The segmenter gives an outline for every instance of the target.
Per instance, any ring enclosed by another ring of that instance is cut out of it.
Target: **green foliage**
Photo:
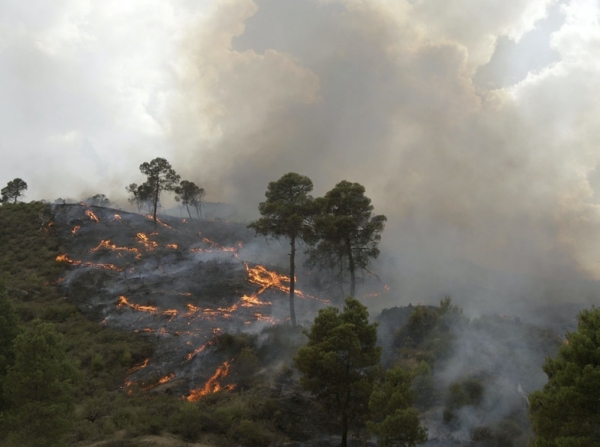
[[[175,199],[177,201],[181,201],[183,205],[185,205],[191,220],[192,217],[189,208],[190,205],[195,207],[197,213],[197,217],[201,219],[201,206],[202,200],[205,194],[205,190],[197,185],[193,182],[185,180],[180,182],[180,184],[173,190],[176,194]]]
[[[143,186],[138,187],[138,194],[140,187],[142,187],[144,194],[151,191],[152,195],[153,213],[153,220],[156,225],[156,216],[158,204],[160,196],[163,191],[172,191],[179,184],[180,176],[174,170],[166,159],[162,158],[156,158],[149,162],[145,162],[140,165],[140,171],[147,176],[146,186]]]
[[[325,407],[336,412],[340,416],[343,445],[346,446],[347,434],[350,423],[360,425],[368,413],[368,403],[374,381],[378,374],[381,349],[376,347],[377,333],[377,323],[369,324],[367,309],[356,299],[348,297],[342,312],[333,307],[321,309],[315,319],[310,331],[306,333],[308,340],[307,345],[299,349],[295,359],[296,366],[303,375],[300,380],[303,387],[315,394]]]
[[[81,408],[88,408],[90,412],[78,413],[73,417],[72,439],[102,438],[112,428],[117,428],[109,417],[117,407],[125,407],[131,404],[131,400],[119,401],[120,392],[114,392],[122,386],[129,366],[140,363],[152,353],[151,344],[139,335],[101,326],[96,322],[88,321],[54,284],[65,268],[55,261],[56,256],[61,253],[49,207],[43,203],[33,202],[29,203],[5,204],[0,208],[0,268],[3,273],[1,282],[5,284],[5,293],[0,293],[0,355],[7,356],[6,348],[10,345],[3,340],[14,339],[15,330],[3,331],[18,322],[31,332],[39,323],[36,319],[52,323],[62,335],[62,345],[69,359],[80,368],[83,379],[70,385],[71,393]],[[7,430],[12,422],[13,434],[7,434],[13,444],[21,445],[21,431],[14,402],[13,411],[5,413],[4,424]],[[104,367],[95,369],[91,362],[95,355],[103,361]],[[93,424],[87,417],[93,419],[94,407],[103,409]],[[6,364],[14,364],[14,355]],[[100,406],[94,403],[105,402]]]
[[[143,204],[148,206],[148,212],[152,212],[154,194],[151,183],[146,183],[139,185],[132,183],[125,188],[130,194],[128,201],[136,205],[139,213],[141,212]]]
[[[259,360],[251,347],[244,347],[234,362],[234,369],[239,378],[238,382],[238,386],[248,388],[252,383],[252,376],[257,372]]]
[[[414,398],[411,388],[411,375],[398,366],[387,370],[384,382],[376,384],[370,397],[369,404],[372,420],[368,424],[369,431],[377,435],[379,447],[412,447],[427,440],[427,431],[421,427],[417,411],[412,407]]]
[[[13,343],[15,339],[19,334],[21,330],[19,324],[18,317],[8,297],[4,284],[0,280],[0,414],[10,408],[4,396],[3,388],[8,370],[14,363],[15,356]],[[0,416],[0,437],[6,427],[2,427],[2,419]]]
[[[224,353],[230,355],[237,355],[245,348],[251,348],[256,340],[256,335],[245,333],[237,333],[233,334],[229,333],[221,333],[214,338],[214,343],[217,348]]]
[[[429,306],[421,305],[414,307],[408,318],[407,323],[395,332],[393,346],[398,350],[400,362],[409,369],[416,367],[419,363],[424,361],[433,366],[438,361],[450,357],[452,352],[452,344],[455,338],[455,329],[469,322],[462,314],[462,310],[452,304],[450,297],[446,297],[441,301],[439,306]]]
[[[12,202],[16,204],[19,197],[23,196],[23,191],[27,190],[28,186],[26,182],[19,178],[15,178],[14,180],[8,182],[7,186],[3,188],[0,192],[1,198],[1,202],[4,203]]]
[[[33,446],[45,446],[60,445],[72,422],[74,409],[73,393],[74,383],[78,377],[76,369],[67,356],[62,341],[62,335],[57,333],[53,325],[36,321],[27,331],[17,336],[14,342],[15,352],[15,364],[9,368],[4,387],[5,396],[12,405],[11,413],[14,417],[12,435],[24,445]]]
[[[555,358],[547,358],[544,369],[548,377],[548,383],[541,390],[530,394],[530,417],[536,437],[532,444],[535,447],[580,447],[595,446],[600,443],[600,426],[597,421],[600,410],[600,401],[598,397],[600,390],[600,309],[594,308],[590,310],[584,310],[579,314],[577,332],[566,334],[566,341]]]
[[[259,211],[262,217],[247,226],[252,229],[258,234],[277,238],[284,237],[290,241],[290,289],[289,293],[290,305],[290,317],[292,326],[296,326],[296,321],[294,301],[295,285],[295,264],[296,242],[300,239],[305,239],[310,231],[309,222],[314,213],[313,199],[309,194],[313,188],[312,182],[308,177],[290,172],[274,182],[269,183],[265,194],[267,201],[259,203]]]
[[[451,422],[454,418],[454,411],[465,406],[477,406],[480,404],[484,391],[484,387],[480,380],[473,378],[467,378],[453,383],[449,386],[445,402],[444,417],[445,422]]]
[[[340,284],[343,280],[342,271],[349,271],[351,284],[350,295],[354,297],[356,288],[356,270],[361,269],[367,269],[372,259],[376,259],[379,254],[378,244],[387,218],[383,215],[372,215],[373,207],[369,198],[364,195],[365,189],[362,185],[345,181],[340,182],[322,198],[316,200],[318,211],[314,226],[315,230],[314,246],[310,251],[309,263],[330,268],[331,270],[338,269]]]
[[[103,194],[96,194],[93,196],[89,197],[84,201],[86,204],[94,206],[109,207],[111,204],[110,200]]]

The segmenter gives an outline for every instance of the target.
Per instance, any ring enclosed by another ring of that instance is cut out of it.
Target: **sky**
[[[600,6],[596,0],[283,0],[77,0],[0,1],[0,185],[18,177],[29,183],[26,200],[82,199],[101,192],[126,206],[126,184],[144,181],[138,165],[159,156],[167,159],[181,176],[206,188],[206,200],[234,203],[239,219],[254,219],[268,183],[290,171],[312,178],[315,195],[322,195],[342,179],[363,184],[376,211],[389,217],[382,242],[386,262],[379,269],[405,272],[404,292],[418,298],[448,286],[424,287],[441,279],[464,277],[460,264],[506,274],[569,280],[600,280],[600,172],[597,168],[600,151]],[[427,279],[409,281],[427,271]]]

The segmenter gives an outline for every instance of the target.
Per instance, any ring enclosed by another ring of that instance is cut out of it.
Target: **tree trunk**
[[[296,319],[294,302],[295,286],[295,242],[296,236],[292,235],[290,238],[290,244],[291,248],[290,257],[290,318],[292,327],[296,327]]]
[[[153,219],[155,227],[155,231],[156,230],[157,224],[157,210],[159,194],[158,183],[155,186],[155,193],[153,203]]]
[[[342,413],[342,432],[341,447],[347,447],[347,443],[348,423],[348,418],[347,411],[345,408]]]
[[[353,257],[351,244],[349,240],[348,239],[346,243],[347,249],[347,254],[349,262],[349,268],[351,279],[351,285],[350,296],[355,297],[356,284],[355,269],[355,265]]]
[[[190,221],[192,218],[191,213],[188,205],[187,204],[185,205],[189,215]]]

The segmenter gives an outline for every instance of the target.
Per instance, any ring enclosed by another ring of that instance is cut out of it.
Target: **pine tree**
[[[259,203],[259,211],[262,217],[248,225],[248,228],[254,229],[257,234],[275,237],[284,237],[288,239],[290,244],[290,289],[289,293],[290,305],[290,315],[292,327],[296,325],[296,321],[294,301],[295,287],[295,259],[297,242],[305,237],[310,228],[308,224],[313,214],[313,199],[309,194],[313,187],[312,181],[308,177],[295,173],[288,173],[275,182],[270,182],[265,194],[267,201]]]
[[[600,309],[584,310],[579,314],[577,332],[566,334],[566,341],[555,358],[548,358],[543,368],[548,376],[548,381],[542,390],[534,392],[529,396],[530,404],[530,417],[536,437],[532,443],[532,447],[590,447],[600,445],[600,426],[599,422],[600,404]]]
[[[374,381],[378,374],[381,349],[376,346],[377,336],[377,323],[369,324],[367,309],[356,299],[348,297],[342,312],[333,306],[320,310],[309,333],[307,346],[301,347],[294,359],[296,366],[303,375],[300,380],[303,387],[313,393],[327,409],[338,414],[341,425],[342,447],[347,446],[347,435],[350,424],[362,424],[368,414],[368,404]]]

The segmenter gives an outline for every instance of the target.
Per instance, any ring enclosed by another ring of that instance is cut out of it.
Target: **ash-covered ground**
[[[70,298],[87,315],[102,324],[155,336],[157,349],[154,357],[132,371],[128,381],[132,383],[169,383],[179,392],[185,393],[202,386],[215,371],[217,359],[210,355],[212,349],[211,338],[222,332],[257,332],[266,326],[285,321],[289,316],[289,296],[286,288],[289,283],[282,270],[252,262],[256,255],[254,234],[242,224],[219,220],[209,221],[161,216],[156,228],[150,216],[125,212],[113,209],[81,205],[56,205],[54,209],[55,222],[64,252],[56,261],[69,264],[69,274],[58,280]],[[296,295],[296,312],[300,319],[311,319],[326,302],[300,291]]]

